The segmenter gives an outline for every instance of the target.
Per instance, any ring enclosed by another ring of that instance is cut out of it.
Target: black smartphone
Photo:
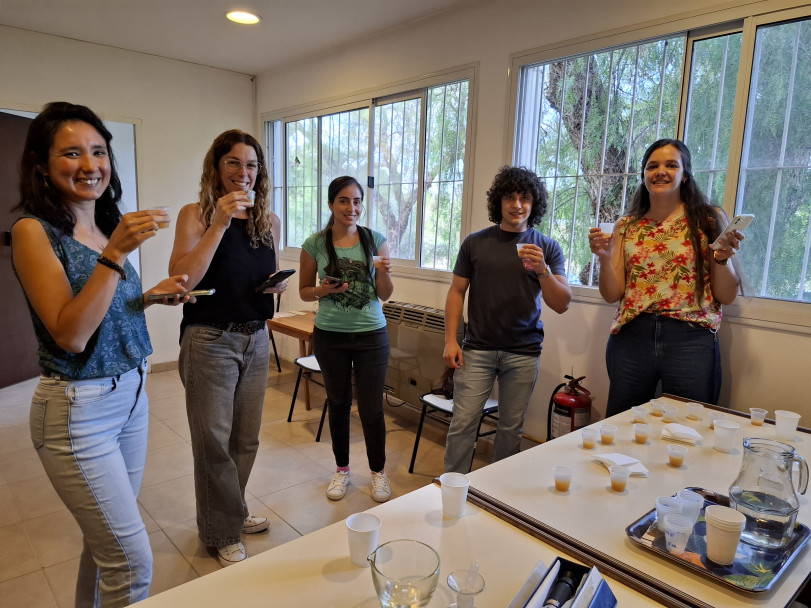
[[[323,278],[328,284],[335,285],[339,285],[343,283],[343,279],[336,277],[327,275]]]
[[[292,269],[280,270],[269,277],[258,286],[255,289],[256,292],[262,292],[267,289],[274,286],[292,276],[296,271]]]
[[[215,294],[215,289],[202,289],[200,290],[194,290],[180,293],[166,294],[150,294],[145,297],[149,301],[160,301],[165,297],[170,298],[177,297],[192,296],[197,297]]]

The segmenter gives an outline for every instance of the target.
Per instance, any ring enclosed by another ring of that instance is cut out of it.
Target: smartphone
[[[170,298],[177,297],[192,296],[197,297],[215,294],[215,289],[201,290],[194,290],[180,293],[168,294],[151,294],[147,295],[147,301],[161,301],[165,297]]]
[[[742,231],[749,225],[754,218],[754,215],[750,214],[741,214],[734,217],[715,241],[710,246],[711,249],[716,250],[720,248],[719,241],[725,235],[735,230]]]
[[[255,288],[255,292],[262,292],[267,289],[274,286],[292,276],[296,271],[292,268],[287,270],[280,270],[275,273],[262,282],[260,285]]]
[[[324,278],[328,284],[335,285],[339,285],[343,283],[343,279],[337,277],[326,275]]]

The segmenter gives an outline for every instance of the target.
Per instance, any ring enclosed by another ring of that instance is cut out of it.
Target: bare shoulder
[[[44,228],[38,220],[31,218],[20,218],[13,226],[11,231],[12,237],[12,241],[22,239],[34,239],[47,238]]]

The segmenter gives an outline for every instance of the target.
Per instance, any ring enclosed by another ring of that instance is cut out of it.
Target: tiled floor
[[[0,389],[0,548],[0,608],[71,608],[81,545],[81,536],[75,521],[55,493],[31,444],[28,426],[28,410],[36,379]],[[271,367],[265,399],[260,449],[248,487],[250,512],[271,518],[270,532],[245,537],[245,545],[251,556],[376,505],[370,496],[370,478],[359,419],[353,409],[351,458],[352,482],[346,497],[338,502],[329,501],[324,494],[334,467],[328,428],[319,444],[314,441],[324,398],[323,389],[313,385],[311,392],[312,410],[307,412],[300,397],[291,423],[286,422],[296,374],[288,364],[280,375]],[[191,449],[182,387],[176,370],[149,374],[147,386],[151,409],[149,445],[145,475],[139,501],[151,541],[155,562],[152,594],[158,593],[221,568],[218,563],[199,542],[196,531]],[[411,407],[387,405],[387,470],[395,497],[427,484],[441,472],[446,428],[437,422],[426,423],[414,474],[407,473],[419,414]],[[487,438],[480,443],[475,468],[482,465],[492,445]]]

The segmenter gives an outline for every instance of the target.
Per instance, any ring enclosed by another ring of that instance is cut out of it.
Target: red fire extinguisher
[[[562,383],[555,388],[550,399],[547,422],[547,441],[587,426],[590,422],[591,402],[590,392],[579,384],[586,376],[575,378],[569,375],[564,375],[570,381]]]

